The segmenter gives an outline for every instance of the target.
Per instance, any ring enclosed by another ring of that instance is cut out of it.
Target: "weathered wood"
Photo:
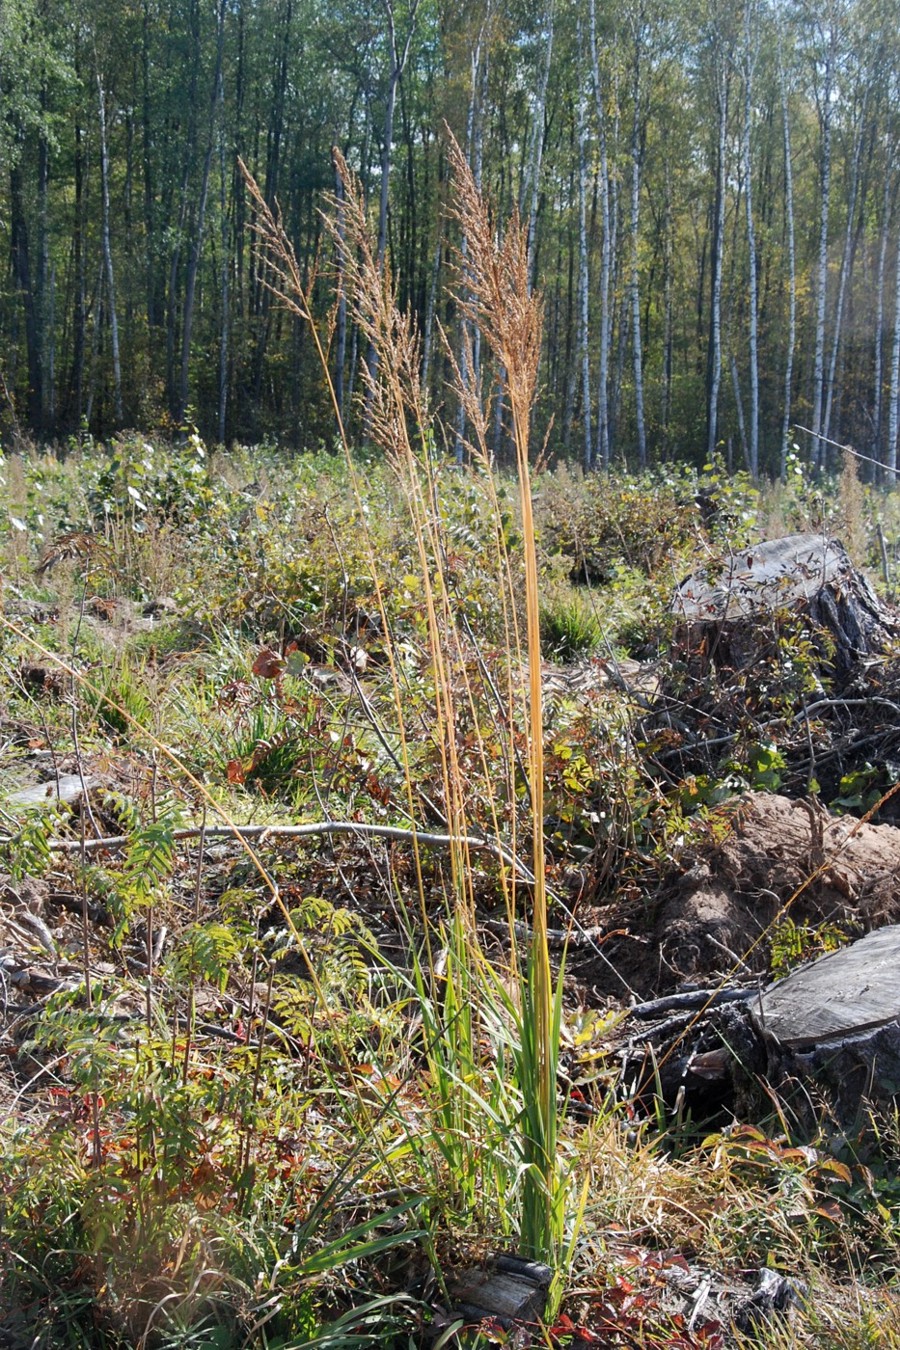
[[[843,544],[822,534],[798,534],[755,544],[689,576],[677,586],[671,609],[682,626],[682,645],[707,651],[715,664],[743,668],[759,658],[759,642],[753,638],[761,623],[782,611],[806,613],[814,625],[830,633],[835,645],[832,662],[839,676],[845,675],[859,657],[883,652],[898,630],[896,617],[880,601],[863,575],[855,568]]]
[[[649,1020],[671,1012],[704,1010],[727,1002],[744,1002],[756,996],[756,988],[728,988],[694,990],[667,996],[634,1005],[628,1008],[628,1016],[644,1020]]]
[[[883,927],[838,952],[822,958],[766,990],[757,1009],[750,1005],[750,1019],[763,1035],[767,1049],[767,1077],[773,1085],[791,1099],[795,1113],[814,1127],[820,1102],[825,1102],[832,1117],[843,1129],[864,1126],[871,1107],[889,1107],[900,1095],[900,926]],[[791,1092],[797,1082],[803,1085],[801,1094]]]
[[[70,774],[63,774],[47,782],[31,787],[18,790],[7,795],[6,804],[12,809],[47,807],[60,802],[70,804],[79,801],[85,789],[89,790],[97,784],[97,779],[88,775]]]
[[[892,925],[874,931],[858,941],[803,968],[770,987],[762,995],[757,1009],[751,1008],[762,1030],[772,1036],[784,1047],[798,1049],[898,1023],[900,1013],[900,925]]]
[[[551,1269],[541,1263],[514,1256],[500,1256],[487,1265],[463,1272],[450,1283],[449,1290],[453,1303],[454,1312],[473,1322],[491,1318],[506,1328],[518,1322],[536,1322],[543,1314],[552,1277]]]
[[[844,547],[823,535],[797,534],[759,544],[725,558],[720,569],[707,568],[692,575],[678,586],[673,603],[674,611],[687,622],[732,621],[770,613],[775,609],[807,603],[826,586],[834,584],[853,569]]]

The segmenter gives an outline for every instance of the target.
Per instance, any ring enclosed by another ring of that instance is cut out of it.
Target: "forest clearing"
[[[0,9],[2,218],[11,267],[0,295],[2,621],[0,625],[0,1348],[117,1350],[624,1346],[654,1350],[900,1346],[900,992],[900,659],[898,447],[900,400],[896,27],[888,7],[709,6],[697,17],[643,8],[463,6],[452,16],[419,0],[362,5],[142,4],[91,20],[16,0]]]
[[[897,920],[897,660],[890,646],[836,674],[833,637],[793,606],[753,621],[754,659],[742,669],[680,640],[673,596],[695,567],[724,567],[735,541],[809,530],[850,541],[858,564],[880,565],[879,537],[898,538],[896,495],[861,487],[851,460],[842,478],[763,487],[713,471],[582,478],[564,467],[537,475],[533,489],[541,604],[547,954],[564,983],[552,996],[553,1150],[554,1223],[530,1238],[523,1222],[530,1080],[525,1057],[535,922],[525,658],[510,641],[524,605],[515,479],[425,458],[416,466],[433,515],[424,560],[411,521],[413,482],[397,462],[249,451],[208,455],[197,437],[175,446],[127,434],[104,446],[6,458],[3,759],[2,1270],[4,1345],[387,1345],[860,1346],[898,1343],[896,1117],[892,1084],[866,1082],[849,1103],[823,1075],[797,1080],[752,1055],[722,1012],[810,960]],[[539,1288],[512,1275],[514,1320],[472,1304],[472,1278],[506,1257],[548,1270]],[[587,558],[603,559],[605,578],[582,582]],[[697,501],[721,505],[707,525]]]

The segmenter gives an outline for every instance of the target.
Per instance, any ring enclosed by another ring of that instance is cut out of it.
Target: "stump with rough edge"
[[[551,1268],[541,1263],[514,1256],[498,1256],[487,1265],[463,1272],[449,1283],[454,1313],[465,1318],[467,1322],[490,1321],[508,1329],[518,1323],[536,1323],[543,1316],[552,1279]]]
[[[800,969],[764,991],[759,1004],[749,1003],[752,1018],[769,1045],[770,1072],[783,1081],[801,1080],[826,1099],[836,1119],[846,1127],[862,1123],[870,1104],[885,1107],[900,1098],[900,925],[889,925]]]
[[[830,635],[835,649],[827,655],[839,680],[845,679],[861,658],[882,654],[900,634],[897,616],[879,599],[863,574],[856,569],[841,543],[822,534],[796,534],[753,545],[692,574],[677,586],[671,608],[680,626],[679,644],[691,652],[703,651],[715,666],[743,670],[760,658],[760,630],[779,613],[805,614],[814,628]]]

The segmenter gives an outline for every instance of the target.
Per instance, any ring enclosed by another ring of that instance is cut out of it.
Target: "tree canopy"
[[[243,158],[270,205],[277,202],[331,343],[333,376],[352,421],[364,352],[354,314],[335,302],[336,258],[320,213],[338,210],[333,146],[359,176],[402,307],[416,315],[431,394],[464,444],[465,418],[450,402],[442,332],[471,382],[502,390],[503,372],[484,368],[477,334],[446,298],[444,284],[466,250],[449,210],[446,127],[456,136],[502,222],[517,207],[528,229],[533,279],[544,295],[546,316],[538,420],[554,451],[596,465],[724,456],[757,472],[778,472],[795,433],[813,462],[824,464],[838,441],[895,468],[900,427],[900,40],[892,7],[880,1],[705,0],[695,7],[635,0],[473,0],[449,7],[430,0],[144,0],[85,9],[66,0],[9,0],[0,11],[0,234],[7,264],[0,296],[0,357],[5,422],[42,437],[191,422],[211,441],[276,439],[301,448],[332,444],[333,414],[307,335],[275,303],[254,244],[254,211],[237,164]],[[510,453],[502,415],[495,424],[497,456]]]

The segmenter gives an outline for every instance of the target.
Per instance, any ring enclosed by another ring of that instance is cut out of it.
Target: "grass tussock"
[[[767,495],[715,471],[587,481],[563,468],[537,470],[531,438],[542,310],[529,284],[525,229],[515,217],[499,230],[457,147],[450,146],[461,254],[455,303],[482,340],[481,380],[447,356],[466,429],[463,465],[440,454],[441,429],[420,384],[421,344],[372,248],[361,191],[344,164],[340,220],[330,226],[346,300],[371,351],[361,373],[368,445],[295,461],[265,446],[211,459],[197,437],[174,447],[137,438],[7,461],[2,535],[5,563],[3,783],[8,793],[38,774],[91,780],[81,808],[32,813],[8,798],[4,862],[3,1176],[0,1180],[0,1339],[11,1345],[328,1347],[504,1344],[502,1327],[463,1328],[446,1319],[454,1273],[502,1250],[548,1263],[553,1278],[544,1327],[525,1327],[523,1344],[708,1345],[739,1344],[739,1334],[712,1312],[688,1321],[666,1293],[666,1273],[679,1263],[741,1288],[760,1266],[801,1275],[810,1291],[791,1324],[771,1323],[767,1344],[892,1345],[897,1306],[866,1287],[892,1281],[898,1250],[891,1122],[835,1151],[825,1136],[798,1145],[779,1118],[696,1127],[630,1097],[609,1051],[619,1012],[580,983],[550,934],[577,929],[579,894],[642,905],[693,833],[715,827],[686,807],[687,784],[655,771],[673,741],[652,739],[606,668],[666,646],[665,595],[695,558],[760,528],[761,516],[793,523],[814,504],[799,481]],[[250,180],[270,284],[296,319],[311,326],[311,306],[288,237]],[[492,466],[493,392],[501,385],[515,472]],[[828,519],[873,520],[846,483],[815,500]],[[548,661],[588,668],[589,685],[547,695]],[[328,337],[310,326],[327,380]],[[720,778],[739,774],[736,750]]]

